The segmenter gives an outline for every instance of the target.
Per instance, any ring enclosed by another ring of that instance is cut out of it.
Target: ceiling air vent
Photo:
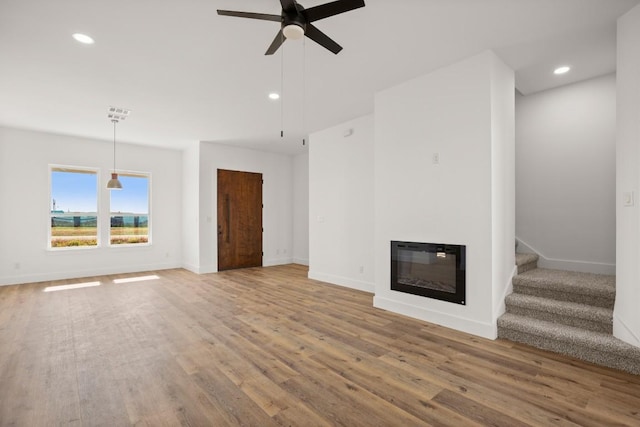
[[[130,115],[131,111],[131,110],[123,108],[110,106],[108,110],[108,118],[113,121],[123,121]]]

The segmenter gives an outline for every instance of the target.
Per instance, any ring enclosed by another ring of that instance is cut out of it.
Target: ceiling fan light
[[[118,190],[122,189],[122,185],[118,178],[118,174],[116,173],[111,173],[111,178],[108,182],[107,187],[109,189],[114,189]]]
[[[294,24],[289,24],[283,28],[283,33],[286,38],[286,39],[295,40],[301,39],[304,35],[304,31],[302,27],[298,25]]]

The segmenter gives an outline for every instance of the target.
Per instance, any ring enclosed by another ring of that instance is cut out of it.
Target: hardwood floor
[[[103,425],[284,426],[364,426],[473,425],[518,426],[581,425],[585,426],[640,425],[640,378],[505,341],[487,340],[372,308],[372,295],[307,279],[305,266],[282,266],[231,271],[199,276],[183,270],[173,270],[0,287],[0,426]],[[88,283],[94,286],[48,292],[44,289],[64,285],[84,286]],[[116,279],[139,278],[150,275],[144,280],[124,282]]]

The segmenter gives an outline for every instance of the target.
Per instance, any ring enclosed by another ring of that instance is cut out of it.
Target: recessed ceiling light
[[[559,75],[567,73],[571,68],[568,66],[563,66],[559,67],[554,70],[554,74]]]
[[[75,33],[71,36],[77,41],[84,44],[94,44],[94,40],[90,36],[80,33]]]
[[[277,93],[273,92],[268,95],[270,99],[274,100],[278,100],[280,97],[281,96]]]

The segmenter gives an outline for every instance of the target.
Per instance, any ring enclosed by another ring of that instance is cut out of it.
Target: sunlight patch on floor
[[[146,276],[142,276],[126,278],[118,279],[114,279],[113,282],[117,284],[128,283],[145,281],[154,280],[160,279],[160,277],[156,275],[148,275]]]
[[[75,289],[91,287],[100,286],[102,282],[96,281],[92,282],[87,282],[75,284],[52,286],[46,287],[42,292],[51,292],[58,291]]]

